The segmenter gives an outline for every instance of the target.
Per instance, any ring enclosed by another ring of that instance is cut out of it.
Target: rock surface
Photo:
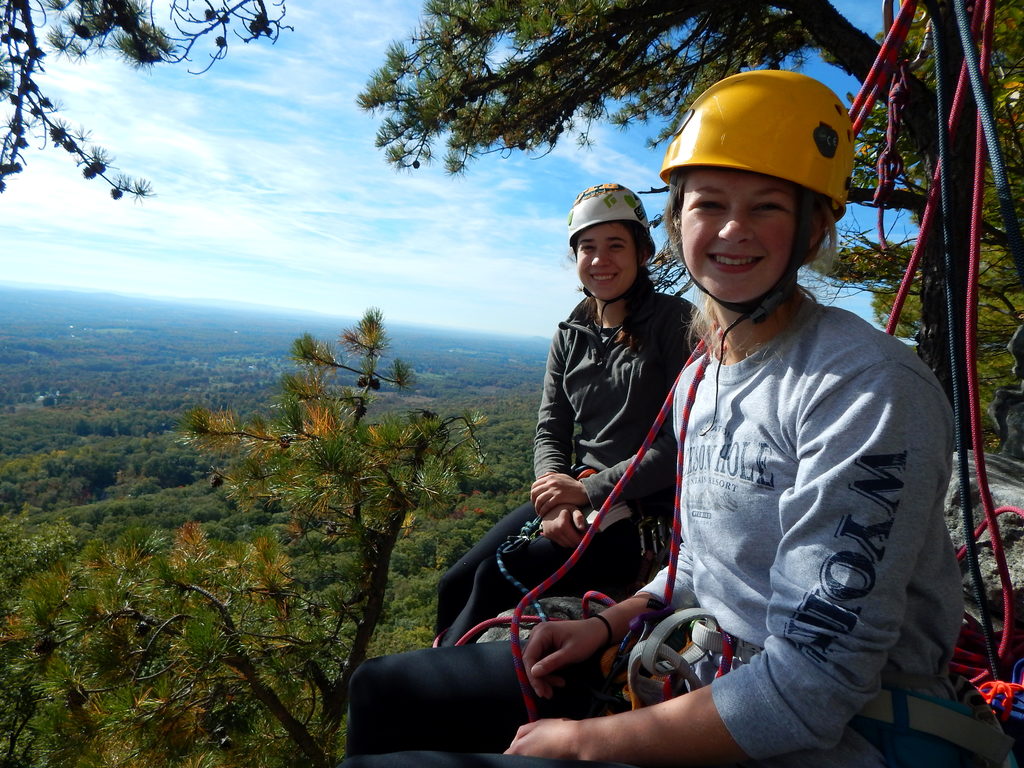
[[[582,599],[574,597],[550,597],[548,598],[541,598],[540,603],[549,619],[577,619],[583,617],[582,604]],[[498,626],[491,627],[481,634],[477,642],[508,641],[512,634],[508,625],[503,624]],[[524,639],[529,636],[529,629],[523,624],[520,633],[520,638]],[[514,611],[509,610],[499,615],[498,619],[510,619]],[[599,606],[592,606],[593,610],[599,612]]]
[[[990,416],[994,422],[1001,441],[1001,454],[1019,459],[1024,459],[1024,380],[1015,388],[1005,387],[997,389],[988,410]],[[1012,373],[1019,379],[1024,379],[1024,324],[1016,330],[1007,346],[1016,361]]]
[[[986,473],[994,508],[1011,507],[1024,510],[1024,461],[1001,454],[987,454],[985,458]],[[997,521],[1012,583],[1015,588],[1014,614],[1019,624],[1024,620],[1024,557],[1024,519],[1011,511],[998,515]],[[977,548],[980,568],[985,585],[986,596],[994,621],[1001,619],[1003,601],[1001,584],[993,555],[989,534],[987,530],[979,537]],[[946,521],[955,547],[959,549],[964,544],[963,523],[960,501],[961,497],[954,456],[954,475],[946,495]],[[975,528],[984,520],[984,512],[981,505],[972,455],[967,458],[970,469],[972,514]],[[973,585],[966,560],[960,561],[964,578],[964,590],[969,612],[977,616]]]

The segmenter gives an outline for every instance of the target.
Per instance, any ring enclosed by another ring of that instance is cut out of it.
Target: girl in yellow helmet
[[[694,102],[667,152],[661,174],[671,186],[665,219],[671,241],[706,298],[697,320],[708,357],[687,367],[676,393],[675,430],[682,443],[679,489],[683,545],[672,584],[668,568],[632,597],[587,620],[545,623],[532,630],[523,659],[526,675],[541,704],[540,720],[521,726],[509,745],[499,743],[523,709],[514,704],[514,676],[496,648],[433,661],[430,671],[416,655],[372,662],[353,682],[349,741],[354,753],[407,749],[492,751],[503,755],[393,754],[355,757],[350,768],[384,765],[481,766],[651,765],[867,768],[966,765],[967,754],[985,753],[990,765],[1000,765],[1009,747],[997,731],[959,712],[947,670],[963,613],[960,576],[942,514],[952,455],[952,419],[943,389],[911,349],[844,310],[820,306],[796,284],[797,269],[831,246],[835,219],[843,214],[852,160],[851,126],[840,100],[820,82],[795,73],[764,71],[739,74],[714,85]],[[579,717],[596,654],[625,637],[629,624],[666,597],[676,610],[699,605],[703,622],[685,656],[663,648],[656,631],[630,662],[689,666],[682,695],[607,717]],[[373,745],[362,739],[373,709],[383,710],[388,691],[369,691],[376,665],[415,683],[396,720],[417,730],[410,738]],[[965,747],[951,741],[960,729],[978,738]]]

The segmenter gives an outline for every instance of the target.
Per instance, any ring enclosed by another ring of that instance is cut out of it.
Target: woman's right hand
[[[541,534],[560,546],[575,549],[579,544],[588,526],[586,519],[582,511],[574,505],[564,505],[555,508],[542,517],[541,526]]]
[[[523,655],[523,662],[530,684],[537,695],[542,698],[551,698],[556,687],[564,687],[565,679],[555,673],[566,665],[580,662],[590,657],[604,646],[608,633],[604,622],[591,618],[581,620],[541,622],[532,629]]]

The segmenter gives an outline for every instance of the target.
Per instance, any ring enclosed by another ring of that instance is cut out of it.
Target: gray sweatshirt
[[[944,696],[949,689],[943,678],[963,617],[960,574],[944,522],[943,501],[951,470],[952,428],[948,401],[933,375],[910,348],[848,312],[805,302],[789,331],[746,360],[726,367],[711,363],[699,388],[686,434],[683,477],[683,551],[672,603],[678,605],[688,591],[733,635],[765,649],[750,661],[712,682],[713,700],[731,734],[758,766],[830,766],[856,768],[885,764],[878,753],[846,724],[878,691],[883,671],[934,676],[928,692]],[[682,405],[696,366],[688,367],[676,396],[675,427],[680,430]],[[644,591],[663,595],[667,576],[664,570]]]

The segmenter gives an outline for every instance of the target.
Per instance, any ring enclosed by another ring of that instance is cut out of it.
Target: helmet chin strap
[[[698,288],[721,306],[743,316],[731,325],[737,325],[740,319],[748,319],[753,323],[760,323],[767,319],[775,310],[791,296],[795,288],[797,273],[807,257],[813,209],[814,195],[810,190],[800,187],[798,191],[796,228],[786,269],[775,284],[765,293],[759,297],[746,302],[734,302],[723,300],[709,292],[702,284],[691,275],[691,279]]]

